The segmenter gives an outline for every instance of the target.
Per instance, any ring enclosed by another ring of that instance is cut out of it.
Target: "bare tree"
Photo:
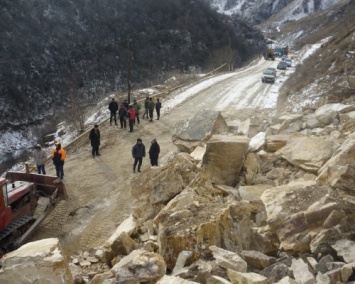
[[[70,107],[69,108],[69,117],[70,121],[78,131],[83,132],[84,132],[85,128],[86,114],[86,108],[84,92],[83,88],[79,88],[81,89],[70,89],[69,94]]]

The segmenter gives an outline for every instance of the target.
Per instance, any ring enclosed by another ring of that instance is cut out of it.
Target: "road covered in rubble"
[[[59,237],[65,250],[71,254],[80,250],[87,250],[101,246],[123,220],[130,216],[131,212],[132,198],[130,191],[130,184],[131,178],[140,173],[133,173],[132,167],[133,161],[131,154],[131,148],[138,137],[142,138],[148,152],[152,138],[156,138],[161,147],[160,164],[167,164],[171,155],[178,150],[173,144],[171,138],[176,124],[191,117],[200,112],[207,112],[213,110],[221,111],[226,120],[243,120],[256,115],[273,115],[276,105],[278,93],[279,83],[273,85],[261,83],[261,73],[266,67],[276,65],[276,62],[262,60],[247,68],[230,73],[212,77],[183,90],[179,90],[165,98],[161,98],[163,106],[161,119],[151,122],[141,119],[141,123],[136,125],[133,133],[123,130],[116,126],[110,126],[107,121],[100,125],[101,135],[101,157],[92,158],[89,139],[80,146],[69,151],[65,166],[65,174],[64,181],[70,200],[62,201],[35,233],[31,241],[51,237]],[[143,161],[143,171],[150,167],[148,154]],[[47,172],[53,175],[55,171],[52,165],[47,165]]]

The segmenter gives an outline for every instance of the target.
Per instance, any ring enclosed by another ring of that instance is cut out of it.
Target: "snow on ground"
[[[307,46],[298,54],[298,58],[294,61],[292,67],[284,71],[278,70],[276,82],[256,99],[254,103],[259,104],[258,99],[263,100],[262,104],[264,108],[275,108],[280,89],[282,85],[291,73],[295,72],[295,65],[300,64],[308,57],[314,53],[321,45],[330,38],[326,38],[319,43]],[[34,135],[29,131],[26,133],[15,131],[8,131],[1,134],[0,147],[0,162],[3,163],[4,159],[10,156],[17,157],[21,156],[23,152],[29,149],[31,150],[37,142]],[[208,88],[216,83],[227,79],[235,75],[235,72],[212,77],[201,82],[192,87],[185,90],[180,93],[175,93],[169,96],[163,102],[162,114],[166,113],[199,92]],[[112,95],[106,98],[102,101],[98,103],[97,111],[93,112],[86,120],[86,125],[91,125],[98,124],[109,117],[107,106]],[[233,102],[239,105],[236,107],[253,107],[253,105],[248,105],[248,101],[239,100],[235,102],[238,90],[228,92],[228,96],[223,98],[215,107],[216,110],[224,109]],[[56,140],[60,140],[64,146],[74,140],[80,133],[74,130],[72,126],[67,125],[63,122],[58,127],[57,134],[63,129],[66,134],[60,137],[57,135]],[[310,85],[302,96],[302,100],[295,104],[293,111],[298,111],[303,106],[309,104],[313,104],[317,101],[317,97],[312,96],[315,92],[316,85]],[[137,91],[147,94],[156,94],[157,90],[148,88]],[[276,68],[278,61],[276,61],[270,66]],[[19,169],[19,165],[15,165],[12,170]],[[241,84],[248,84],[248,80],[244,80]],[[238,71],[248,70],[246,67]],[[46,151],[51,152],[51,146]],[[261,60],[255,64],[260,64]]]

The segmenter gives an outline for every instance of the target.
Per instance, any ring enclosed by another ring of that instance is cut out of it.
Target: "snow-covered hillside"
[[[267,20],[273,16],[280,19],[280,22],[298,20],[310,14],[330,7],[341,2],[346,2],[343,0],[204,0],[219,12],[230,15],[235,14],[241,15],[244,18],[253,24],[259,24]]]

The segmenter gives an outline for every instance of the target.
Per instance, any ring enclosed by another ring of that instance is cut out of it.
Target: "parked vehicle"
[[[287,58],[283,61],[287,63],[287,67],[291,67],[292,65],[292,60],[288,58]]]
[[[263,84],[264,83],[270,82],[273,83],[275,82],[276,74],[275,75],[274,71],[266,69],[266,70],[263,71],[262,80]]]
[[[17,248],[23,244],[56,206],[61,200],[67,198],[65,187],[63,183],[55,184],[57,177],[34,174],[30,174],[27,169],[27,173],[15,172],[7,172],[6,178],[0,178],[0,257],[7,252]],[[41,215],[36,220],[34,217],[38,201],[40,197],[44,197],[48,199],[48,203]]]
[[[276,77],[277,71],[277,69],[273,67],[269,67],[265,70],[269,70],[273,72]]]
[[[275,60],[275,58],[274,49],[270,48],[268,49],[264,52],[264,59],[266,60],[270,59],[271,60]]]
[[[280,61],[277,66],[277,69],[286,70],[287,68],[287,63],[284,61]]]

